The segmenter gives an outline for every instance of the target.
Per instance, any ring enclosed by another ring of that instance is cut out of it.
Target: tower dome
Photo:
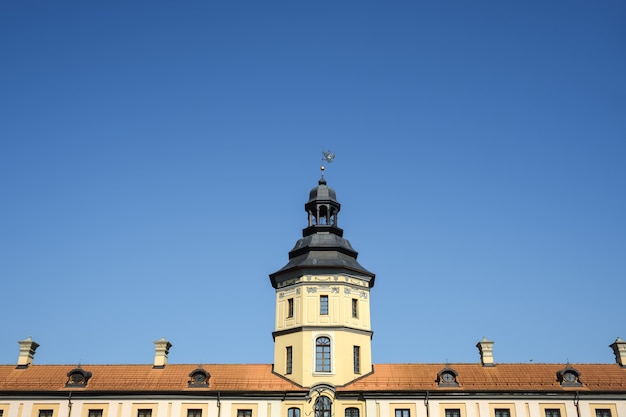
[[[344,271],[357,274],[365,278],[369,283],[369,287],[373,287],[375,275],[360,265],[357,260],[358,252],[353,249],[349,241],[343,238],[343,229],[338,227],[338,215],[342,205],[337,201],[335,190],[327,185],[326,181],[323,176],[309,194],[309,199],[305,204],[305,210],[308,215],[308,226],[302,230],[302,238],[298,240],[293,248],[289,253],[289,262],[278,271],[270,275],[272,285],[276,288],[296,276],[304,274],[309,270]]]

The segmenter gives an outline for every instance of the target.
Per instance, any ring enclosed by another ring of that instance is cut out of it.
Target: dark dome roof
[[[310,193],[308,203],[315,201],[321,200],[337,202],[336,198],[336,194],[334,189],[325,185],[327,184],[325,179],[321,178],[318,183],[319,185],[311,190]]]

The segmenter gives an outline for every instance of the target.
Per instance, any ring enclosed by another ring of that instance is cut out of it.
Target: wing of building
[[[275,292],[274,364],[249,365],[243,364],[169,364],[167,358],[172,345],[166,339],[156,340],[153,363],[132,365],[40,365],[33,363],[38,344],[30,338],[20,341],[17,364],[0,365],[0,417],[407,417],[626,417],[626,342],[618,338],[611,346],[616,362],[603,364],[507,364],[494,362],[493,341],[483,339],[477,343],[480,360],[472,364],[373,364],[371,347],[370,292],[374,288],[375,276],[357,261],[357,253],[343,236],[338,220],[340,205],[335,192],[322,177],[306,201],[307,226],[291,251],[286,265],[269,277]]]

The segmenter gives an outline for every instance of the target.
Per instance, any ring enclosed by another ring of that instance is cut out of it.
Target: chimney
[[[27,339],[19,341],[18,342],[20,346],[18,360],[16,369],[22,369],[26,368],[33,363],[33,359],[36,350],[40,345],[31,339],[30,335]]]
[[[155,348],[154,367],[159,369],[164,368],[167,363],[167,361],[169,350],[173,345],[163,337],[160,340],[154,341]]]
[[[616,363],[622,367],[626,367],[626,342],[619,337],[618,336],[615,342],[609,346],[613,349],[616,359]]]
[[[495,366],[493,355],[493,346],[494,342],[488,340],[485,336],[476,346],[478,349],[481,356],[481,362],[484,367],[490,367]]]

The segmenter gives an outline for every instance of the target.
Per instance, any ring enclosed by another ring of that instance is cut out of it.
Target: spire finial
[[[335,154],[330,150],[323,150],[322,153],[323,157],[322,158],[322,164],[320,168],[322,176],[322,180],[324,177],[324,172],[325,168],[324,163],[332,163],[335,157]]]

